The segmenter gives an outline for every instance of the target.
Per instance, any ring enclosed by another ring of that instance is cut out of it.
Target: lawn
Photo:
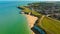
[[[42,18],[44,19],[40,21],[42,22],[38,24],[40,24],[40,28],[41,26],[47,33],[48,34],[60,34],[60,21],[53,19],[49,17],[44,16],[46,17]]]

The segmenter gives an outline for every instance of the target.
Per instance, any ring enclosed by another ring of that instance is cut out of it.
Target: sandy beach
[[[33,27],[35,22],[38,18],[30,15],[25,15],[27,19],[28,23],[28,24],[30,28]]]
[[[33,27],[35,22],[38,18],[30,15],[25,15],[27,19],[29,27],[32,28]],[[33,32],[32,30],[32,34],[36,34]]]

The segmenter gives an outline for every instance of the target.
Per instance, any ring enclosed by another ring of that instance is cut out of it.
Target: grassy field
[[[40,21],[42,22],[38,24],[40,24],[40,28],[41,26],[47,33],[48,34],[60,34],[60,21],[53,19],[49,17],[44,16],[46,17],[42,18],[44,19]]]

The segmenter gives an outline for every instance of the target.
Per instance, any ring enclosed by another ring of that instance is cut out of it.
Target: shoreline
[[[35,23],[38,18],[30,15],[25,15],[27,19],[28,23],[28,25],[30,28],[30,30],[34,25]],[[35,33],[31,30],[32,34],[36,34]]]

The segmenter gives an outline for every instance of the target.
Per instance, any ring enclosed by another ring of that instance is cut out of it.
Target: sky
[[[60,1],[60,0],[0,0],[1,1]]]

